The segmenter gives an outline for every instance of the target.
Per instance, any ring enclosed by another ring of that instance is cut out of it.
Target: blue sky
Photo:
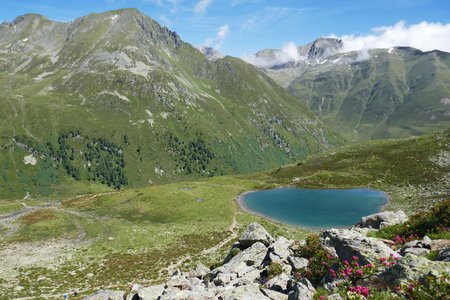
[[[287,43],[304,44],[322,36],[336,35],[337,36],[350,35],[362,36],[374,34],[373,27],[392,26],[403,20],[402,26],[406,27],[426,21],[426,25],[438,23],[442,27],[448,24],[450,29],[450,0],[379,0],[375,1],[355,0],[317,0],[313,1],[293,0],[270,1],[266,0],[96,0],[67,1],[63,0],[0,0],[0,21],[10,21],[19,15],[32,12],[42,14],[54,20],[67,21],[94,12],[99,12],[126,7],[137,8],[162,24],[178,32],[182,39],[196,45],[206,44],[218,48],[222,53],[241,57],[265,48],[280,48]],[[436,40],[450,40],[446,28]],[[409,33],[417,37],[417,30]],[[411,38],[403,40],[407,44]]]

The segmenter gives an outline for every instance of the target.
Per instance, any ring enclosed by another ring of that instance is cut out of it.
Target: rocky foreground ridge
[[[339,284],[343,284],[345,278],[354,280],[354,277],[344,274],[355,266],[367,270],[378,264],[371,276],[358,278],[362,284],[351,294],[360,299],[366,299],[369,288],[382,286],[393,290],[402,282],[417,280],[430,275],[436,278],[450,273],[450,240],[432,240],[426,236],[419,240],[412,240],[404,244],[399,248],[395,248],[392,241],[367,236],[369,232],[375,231],[386,226],[405,222],[409,219],[402,211],[394,212],[387,211],[363,217],[361,222],[349,229],[331,229],[323,231],[320,235],[320,247],[326,251],[328,257],[333,263],[329,266],[322,261],[328,270],[323,277],[313,284],[304,275],[311,271],[313,262],[311,257],[302,257],[300,249],[308,243],[304,240],[294,241],[281,236],[275,239],[258,223],[252,223],[244,231],[225,259],[223,265],[211,270],[200,264],[195,269],[185,273],[178,270],[163,284],[146,287],[134,285],[129,292],[106,290],[101,290],[85,299],[89,300],[124,299],[130,300],[167,299],[268,299],[273,300],[290,299],[343,299],[338,292]],[[327,291],[328,297],[315,295],[318,288]],[[433,261],[426,258],[431,250],[438,256]],[[363,272],[353,268],[354,273]],[[340,263],[345,269],[339,268]]]

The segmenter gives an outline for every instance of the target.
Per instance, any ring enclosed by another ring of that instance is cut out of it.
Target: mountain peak
[[[299,54],[306,57],[310,60],[318,62],[334,54],[338,51],[343,47],[343,43],[341,39],[332,38],[320,37],[313,42],[303,46],[298,47]]]

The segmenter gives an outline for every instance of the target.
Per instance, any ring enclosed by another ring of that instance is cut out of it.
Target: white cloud
[[[299,54],[297,47],[294,42],[289,42],[284,44],[280,50],[273,51],[270,55],[264,56],[257,56],[254,54],[248,55],[244,55],[243,59],[248,62],[254,65],[261,67],[268,67],[276,65],[281,65],[290,62],[298,62],[304,58]]]
[[[212,0],[202,0],[198,1],[194,8],[194,11],[197,13],[203,13],[205,12],[207,7],[211,4]]]
[[[353,51],[357,51],[376,48],[388,48],[398,46],[407,46],[416,48],[423,51],[440,50],[450,52],[450,24],[422,22],[417,24],[408,25],[403,21],[401,21],[392,26],[386,26],[374,28],[370,34],[364,35],[348,35],[338,36],[334,35],[332,36],[342,39],[344,46],[342,52]]]
[[[228,24],[224,24],[226,25],[222,25],[219,29],[217,33],[217,38],[221,40],[222,42],[223,40],[229,33],[230,32]]]
[[[228,35],[230,33],[229,24],[225,24],[221,26],[217,32],[215,37],[213,38],[207,38],[205,42],[201,45],[198,47],[210,47],[216,49],[214,50],[219,50],[222,46],[225,39]]]

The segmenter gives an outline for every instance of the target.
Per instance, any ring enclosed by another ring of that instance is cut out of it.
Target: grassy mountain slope
[[[132,8],[81,17],[69,23],[56,23],[38,15],[26,15],[0,26],[0,155],[2,183],[0,187],[0,198],[24,197],[28,192],[32,195],[53,196],[101,191],[126,186],[140,186],[151,183],[162,183],[182,179],[203,177],[260,170],[291,162],[304,156],[324,150],[337,141],[323,127],[321,122],[303,106],[296,105],[292,97],[256,68],[238,59],[227,57],[211,63],[195,48],[181,40],[179,36]]]
[[[303,64],[265,69],[264,70],[298,99],[305,103],[328,124],[350,140],[394,138],[419,135],[450,127],[449,99],[450,95],[450,54],[440,51],[422,52],[414,48],[396,47],[398,48],[370,50],[366,55],[357,52],[339,53],[323,58],[320,62],[307,65]]]
[[[446,130],[432,135],[394,140],[374,141],[333,149],[319,155],[313,155],[295,165],[284,167],[268,173],[277,184],[288,184],[302,187],[321,188],[343,188],[364,187],[382,190],[389,193],[390,199],[387,209],[402,209],[408,212],[414,212],[426,208],[434,202],[449,198],[450,194],[448,188],[450,180],[450,131]]]
[[[450,135],[449,131],[423,137],[389,141],[373,141],[362,144],[333,149],[325,153],[313,156],[293,165],[284,167],[268,172],[234,176],[222,176],[195,181],[187,181],[78,197],[59,202],[39,201],[34,200],[0,201],[0,293],[7,291],[12,298],[43,295],[57,298],[73,289],[85,294],[105,286],[124,291],[130,282],[146,283],[166,276],[168,265],[178,262],[171,267],[192,268],[198,260],[207,265],[219,262],[235,239],[248,223],[255,221],[261,222],[274,236],[281,235],[294,238],[304,237],[307,231],[278,224],[247,213],[239,209],[235,200],[241,192],[262,188],[291,185],[304,187],[353,188],[368,187],[387,191],[391,200],[386,209],[402,209],[409,213],[430,207],[432,203],[448,198]],[[212,248],[223,243],[222,247]]]

